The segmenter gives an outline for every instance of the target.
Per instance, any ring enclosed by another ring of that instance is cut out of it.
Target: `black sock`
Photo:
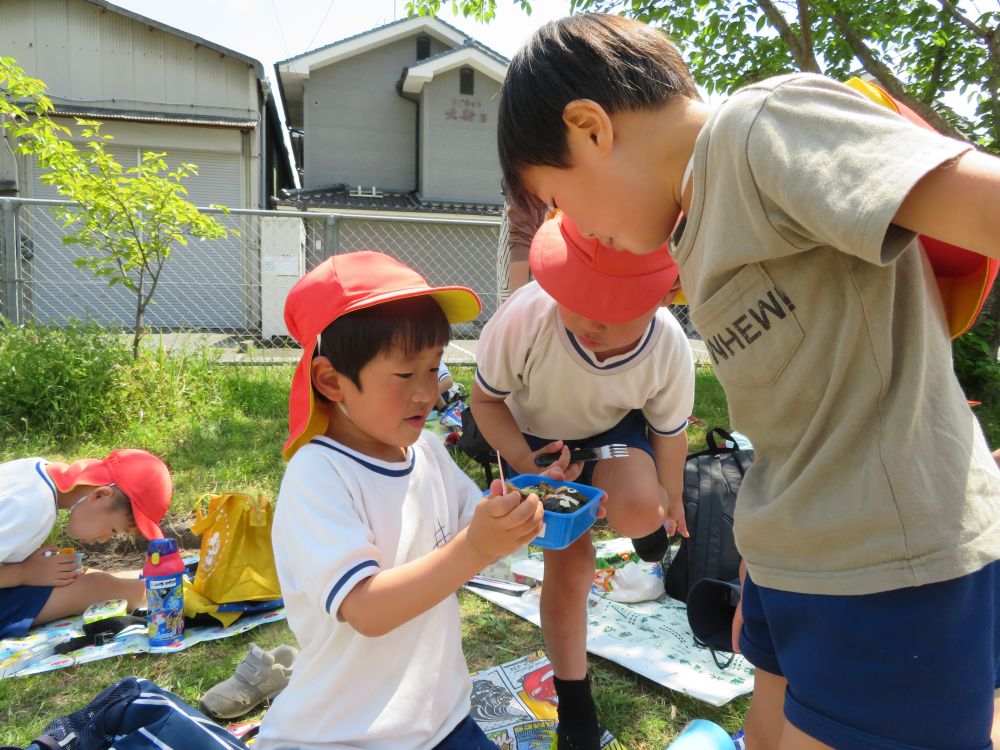
[[[631,539],[634,548],[640,559],[647,562],[660,562],[666,556],[670,543],[665,527],[660,526],[657,530],[650,534],[640,538]]]
[[[602,732],[599,725],[591,691],[589,675],[581,680],[564,680],[553,676],[555,690],[558,697],[558,716],[559,722],[557,732],[558,750],[599,750]]]

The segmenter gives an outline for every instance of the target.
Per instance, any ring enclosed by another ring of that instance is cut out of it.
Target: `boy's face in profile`
[[[621,113],[610,117],[594,102],[582,100],[568,103],[563,114],[567,130],[568,167],[530,165],[520,168],[520,177],[526,190],[547,205],[561,209],[570,217],[585,237],[595,237],[608,247],[643,254],[655,251],[668,239],[679,213],[676,201],[665,184],[665,176],[657,166],[637,115],[633,113]]]
[[[394,345],[377,355],[359,371],[360,389],[347,377],[337,375],[339,393],[333,394],[321,388],[327,398],[336,395],[347,413],[346,417],[334,403],[330,405],[331,418],[327,435],[365,454],[388,460],[399,460],[399,449],[413,444],[418,438],[428,416],[438,397],[438,370],[443,354],[442,346],[430,347],[408,354],[403,347]]]
[[[107,486],[100,486],[93,489],[80,504],[74,507],[67,522],[67,533],[73,538],[86,544],[102,543],[109,541],[112,537],[133,532],[134,526],[130,512],[118,506],[116,502],[114,488]]]

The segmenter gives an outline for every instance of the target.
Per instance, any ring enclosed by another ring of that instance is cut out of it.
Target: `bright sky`
[[[110,0],[119,6],[258,59],[268,68],[275,62],[405,17],[405,0],[168,0]],[[439,17],[509,58],[537,27],[549,20],[569,14],[569,0],[532,0],[532,13],[529,17],[511,0],[498,0],[496,18],[486,26],[451,13],[451,2],[444,0]]]

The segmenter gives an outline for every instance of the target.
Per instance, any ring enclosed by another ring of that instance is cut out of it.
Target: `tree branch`
[[[778,32],[780,37],[791,52],[800,70],[811,72],[819,72],[819,66],[812,52],[804,47],[803,42],[775,5],[771,0],[756,0],[758,6],[762,9],[770,23]]]
[[[930,106],[911,94],[902,83],[865,43],[842,10],[838,8],[833,13],[834,21],[857,58],[868,72],[872,74],[888,93],[911,108],[940,133],[961,140],[968,141],[967,137],[955,128]]]
[[[807,60],[813,61],[813,68],[809,68],[809,72],[820,72],[815,57],[811,25],[810,9],[808,0],[798,0],[797,4],[802,45],[803,54]]]
[[[973,21],[961,13],[953,2],[946,0],[938,0],[943,10],[948,13],[958,22],[978,36],[984,38],[988,36],[988,32]]]
[[[935,53],[933,67],[929,79],[923,93],[922,101],[929,106],[937,97],[940,88],[941,78],[948,55],[948,51],[947,44],[938,48]]]

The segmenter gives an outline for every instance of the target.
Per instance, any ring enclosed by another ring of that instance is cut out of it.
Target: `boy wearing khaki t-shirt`
[[[986,748],[1000,737],[994,723],[994,691],[1000,681],[1000,472],[952,371],[944,311],[917,233],[1000,258],[1000,161],[907,122],[842,85],[812,74],[784,76],[747,86],[712,113],[700,102],[678,51],[650,27],[618,17],[587,14],[548,24],[537,31],[509,66],[499,106],[499,150],[509,201],[531,195],[571,216],[585,234],[643,255],[669,237],[691,312],[727,394],[732,425],[752,439],[758,456],[740,490],[735,529],[746,567],[739,647],[757,668],[754,696],[746,722],[748,748]],[[687,221],[673,230],[682,209]]]

